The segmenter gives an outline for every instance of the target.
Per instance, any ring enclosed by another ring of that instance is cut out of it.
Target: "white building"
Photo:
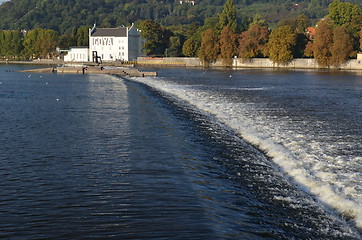
[[[190,4],[195,5],[195,0],[180,0],[179,2],[181,5],[185,3],[186,4]]]
[[[87,47],[71,47],[67,55],[64,56],[64,61],[69,62],[89,62],[90,58],[89,57],[89,48]]]
[[[89,59],[93,62],[98,62],[99,58],[103,61],[127,61],[136,60],[138,56],[142,56],[142,40],[140,34],[140,30],[136,29],[132,23],[132,27],[106,28],[97,28],[94,24],[94,27],[89,30]]]

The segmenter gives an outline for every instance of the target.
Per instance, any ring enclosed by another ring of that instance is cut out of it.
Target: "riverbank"
[[[266,58],[254,58],[247,60],[239,58],[234,58],[231,68],[237,69],[240,68],[264,68],[273,69],[277,68],[284,69],[322,69],[314,59],[295,59],[291,60],[288,64],[280,65],[273,63],[270,59]],[[166,58],[161,58],[139,57],[137,60],[137,65],[142,66],[147,66],[170,67],[176,66],[179,67],[206,67],[198,58],[179,57],[173,58],[170,57]],[[362,55],[359,54],[358,58],[349,60],[348,62],[337,68],[335,67],[331,67],[328,69],[345,70],[362,70]],[[216,62],[209,64],[208,67],[213,68],[225,68],[221,61],[216,61]]]
[[[97,64],[89,62],[65,62],[61,60],[42,60],[44,59],[28,61],[0,61],[0,64],[16,64],[39,65],[71,66],[89,66],[112,67],[179,67],[204,68],[205,66],[198,58],[182,57],[163,57],[158,58],[148,57],[138,57],[137,61],[124,63],[119,61],[111,62],[105,62],[101,64]],[[235,69],[248,68],[285,69],[322,69],[314,59],[306,59],[300,58],[291,60],[288,64],[278,65],[274,63],[268,58],[254,58],[247,60],[239,58],[234,58],[232,64],[231,68]],[[328,69],[337,70],[347,70],[362,71],[362,54],[358,54],[357,59],[351,59],[341,66],[337,68],[332,66]],[[206,66],[212,68],[225,68],[221,61],[217,61]]]

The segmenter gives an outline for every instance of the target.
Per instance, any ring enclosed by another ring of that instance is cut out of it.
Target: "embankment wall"
[[[270,60],[266,58],[253,58],[249,60],[244,60],[240,58],[234,58],[232,68],[281,68],[304,69],[318,69],[320,68],[314,59],[294,59],[285,65],[276,65]],[[158,58],[142,57],[137,58],[137,63],[141,65],[148,65],[171,66],[175,66],[198,67],[204,67],[203,63],[197,58],[177,57]],[[345,64],[339,67],[339,69],[346,70],[362,70],[362,60],[356,59],[351,59]],[[211,67],[223,67],[223,65],[220,61],[216,61],[216,62],[209,65]]]

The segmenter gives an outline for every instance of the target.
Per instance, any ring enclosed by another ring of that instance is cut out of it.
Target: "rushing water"
[[[159,69],[159,77],[123,79],[108,76],[86,75],[26,74],[5,71],[9,69],[18,69],[23,66],[0,65],[0,238],[13,239],[360,239],[362,219],[362,152],[360,144],[362,139],[362,76],[351,73],[261,71],[257,70],[227,71],[213,71],[182,69]]]

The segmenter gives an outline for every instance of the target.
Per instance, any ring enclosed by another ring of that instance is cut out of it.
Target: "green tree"
[[[296,58],[301,58],[306,54],[304,53],[307,45],[309,41],[309,40],[305,33],[297,33],[296,44],[293,50],[293,56]]]
[[[265,19],[264,20],[260,14],[255,14],[253,19],[249,26],[249,28],[252,26],[256,25],[264,27],[264,26],[267,27],[268,27],[268,25]]]
[[[165,52],[166,57],[178,57],[182,55],[182,48],[183,38],[181,35],[177,34],[177,35],[170,37],[169,42],[170,42],[169,46],[170,47],[165,50],[168,52]]]
[[[268,44],[269,52],[269,58],[275,63],[279,65],[282,64],[286,64],[291,60],[293,59],[293,50],[295,46],[296,42],[297,35],[291,26],[287,25],[276,28],[272,31],[270,35]]]
[[[316,33],[313,44],[312,49],[314,57],[316,61],[320,67],[330,67],[332,63],[331,61],[332,55],[332,50],[331,50],[333,42],[333,29],[332,31],[333,26],[331,22],[327,21],[320,21],[317,28],[316,29]]]
[[[72,46],[74,46],[74,42],[72,36],[68,34],[64,34],[60,36],[59,35],[58,43],[58,47],[60,47],[62,49],[67,49]]]
[[[183,45],[182,51],[183,55],[187,56],[188,57],[196,57],[199,47],[199,42],[197,40],[193,39],[187,39]]]
[[[23,48],[23,43],[22,45],[23,37],[22,32],[17,30],[6,30],[4,31],[0,31],[0,55],[1,57],[5,57],[8,59],[15,59],[15,58],[19,59],[21,56],[21,52]]]
[[[239,44],[239,57],[246,59],[257,57],[262,57],[266,54],[267,48],[267,44],[269,35],[269,31],[266,26],[262,26],[255,24],[253,24],[248,30],[244,32],[240,35]]]
[[[228,26],[225,26],[222,31],[219,37],[220,53],[219,57],[221,60],[224,66],[232,66],[233,58],[233,57],[237,55],[237,48],[238,50],[237,41],[237,36],[233,30]]]
[[[34,29],[30,31],[25,35],[24,42],[24,49],[23,53],[26,57],[31,59],[38,58],[48,58],[52,56],[52,55],[55,51],[57,44],[58,38],[58,34],[56,31],[49,29],[43,29],[37,28],[39,29]]]
[[[39,54],[41,58],[51,58],[56,50],[58,38],[58,33],[55,31],[51,29],[42,29],[39,33],[38,37],[35,44],[36,44],[36,50]]]
[[[202,27],[203,31],[207,30],[207,29],[211,28],[215,30],[219,27],[218,26],[220,19],[217,17],[209,17],[204,20],[204,26]]]
[[[12,35],[11,30],[8,30],[4,31],[4,39],[2,44],[3,52],[4,56],[8,59],[12,57],[13,54],[12,53],[11,44],[12,46]]]
[[[168,48],[169,43],[169,39],[172,34],[172,33],[163,27],[159,24],[152,20],[145,20],[140,23],[141,36],[146,40],[143,46],[143,50],[146,55],[163,55],[165,52],[166,48]]]
[[[309,20],[307,16],[305,15],[299,15],[296,19],[296,32],[301,34],[305,34],[307,27],[308,29],[309,24]]]
[[[4,31],[0,30],[0,58],[3,58],[5,55],[5,50],[4,46],[5,42],[5,35]]]
[[[23,33],[19,30],[10,31],[12,32],[12,41],[11,45],[13,56],[20,59],[22,51],[24,47],[23,44]]]
[[[82,26],[77,29],[75,37],[76,41],[76,45],[79,46],[89,46],[89,27],[85,26]]]
[[[333,43],[331,47],[331,51],[332,55],[331,60],[331,64],[336,67],[338,67],[345,63],[349,60],[349,57],[353,50],[353,41],[349,34],[347,32],[345,27],[342,26],[336,27],[333,32]]]
[[[32,30],[31,30],[25,35],[23,45],[24,43],[24,47],[23,54],[26,58],[32,59],[40,57],[40,53],[36,51],[36,44],[40,30],[41,29],[37,28]]]
[[[217,59],[218,53],[219,51],[218,38],[214,30],[210,28],[202,33],[202,39],[200,49],[198,55],[200,59],[204,64],[205,65],[207,65],[213,62]]]
[[[299,17],[286,19],[281,20],[278,24],[278,26],[283,26],[288,25],[292,27],[292,29],[295,29],[296,33],[300,33],[304,34],[305,33],[307,28],[309,25],[309,21],[307,17],[308,16],[302,15],[297,16]]]
[[[218,29],[221,30],[226,26],[229,26],[231,30],[235,32],[237,28],[236,15],[236,9],[234,4],[234,0],[227,0],[225,4],[222,12],[220,13],[219,18]]]
[[[361,10],[358,5],[359,4],[354,4],[347,2],[341,2],[337,0],[334,1],[334,2],[329,5],[329,12],[328,17],[333,20],[336,25],[341,26],[345,24],[350,23],[355,16],[361,15]]]

